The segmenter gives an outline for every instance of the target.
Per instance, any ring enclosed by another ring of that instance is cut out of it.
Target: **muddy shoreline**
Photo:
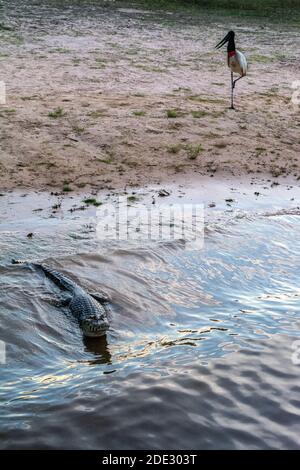
[[[292,85],[299,75],[299,36],[295,28],[287,24],[265,25],[261,20],[244,18],[228,16],[222,19],[206,12],[191,22],[189,15],[179,17],[172,13],[96,6],[55,8],[42,5],[31,6],[23,2],[11,2],[11,7],[5,10],[0,37],[1,80],[6,81],[7,101],[0,109],[1,140],[0,161],[0,191],[15,189],[69,191],[92,191],[120,189],[157,183],[191,175],[215,177],[225,176],[266,175],[275,181],[280,177],[289,177],[296,183],[299,177],[299,108],[292,103]],[[228,110],[229,75],[225,52],[214,52],[214,46],[229,26],[236,30],[239,48],[248,53],[249,75],[238,84],[236,97],[237,111]]]
[[[0,219],[0,231],[12,230],[17,233],[21,233],[24,238],[29,234],[28,241],[29,246],[34,235],[40,232],[51,233],[52,228],[71,221],[76,221],[83,226],[100,222],[106,214],[106,210],[113,211],[119,207],[121,201],[122,206],[139,210],[143,208],[157,210],[162,207],[188,204],[199,205],[203,207],[204,222],[206,226],[212,221],[220,219],[232,218],[236,215],[249,217],[270,214],[278,214],[282,211],[298,214],[300,209],[300,187],[280,177],[276,183],[270,179],[241,177],[243,178],[205,177],[200,179],[196,176],[190,178],[177,176],[174,181],[166,180],[157,184],[149,184],[144,186],[132,188],[128,187],[121,190],[79,191],[68,193],[63,192],[32,190],[11,190],[1,194],[0,200],[2,208]]]

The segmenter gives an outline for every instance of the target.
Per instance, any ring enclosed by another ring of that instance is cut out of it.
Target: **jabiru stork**
[[[231,70],[231,109],[235,109],[234,106],[234,89],[237,81],[241,79],[242,77],[246,76],[248,67],[246,57],[240,51],[236,50],[235,43],[235,31],[229,31],[227,35],[215,46],[218,49],[228,43],[227,48],[228,58],[227,56],[228,66]],[[234,73],[241,75],[236,79],[234,80]]]

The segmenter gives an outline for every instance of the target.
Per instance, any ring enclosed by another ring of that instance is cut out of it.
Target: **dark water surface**
[[[206,225],[205,247],[201,250],[192,249],[182,242],[145,244],[133,246],[120,243],[104,244],[97,240],[91,223],[83,223],[81,216],[68,221],[51,218],[36,220],[34,239],[28,240],[15,220],[12,226],[4,216],[1,223],[0,254],[1,340],[6,342],[7,364],[1,364],[1,448],[79,448],[83,449],[146,448],[298,448],[300,432],[299,365],[292,363],[293,341],[299,338],[300,219],[298,209],[238,216],[235,212]],[[23,266],[10,266],[10,259],[24,255],[40,259],[75,278],[82,285],[94,291],[100,288],[108,292],[112,299],[112,327],[106,337],[96,340],[84,340],[76,322],[66,310],[54,304],[61,294],[51,283],[38,273]]]

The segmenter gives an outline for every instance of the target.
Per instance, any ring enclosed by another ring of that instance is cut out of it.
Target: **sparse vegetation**
[[[191,113],[194,118],[201,118],[205,116],[207,116],[208,112],[204,110],[195,110],[191,111]]]
[[[6,115],[14,115],[16,113],[16,109],[14,108],[5,108],[1,110],[3,114],[4,113]]]
[[[180,144],[174,144],[176,145],[172,145],[167,148],[168,152],[174,154],[178,154],[182,148],[182,145]]]
[[[105,158],[97,158],[97,161],[102,162],[100,163],[111,164],[113,161],[113,157],[114,156],[110,155]]]
[[[224,99],[220,98],[215,98],[199,95],[190,95],[186,97],[189,100],[203,103],[218,104],[224,104]]]
[[[70,184],[65,183],[63,187],[63,192],[71,192],[72,190],[72,188],[68,185]]]
[[[94,118],[92,119],[97,119],[101,117],[105,116],[105,111],[103,110],[95,110],[90,112],[86,115],[89,117]]]
[[[106,67],[106,61],[103,59],[98,58],[94,60],[96,65],[92,66],[92,68],[103,69]]]
[[[71,52],[71,50],[69,49],[64,48],[60,47],[52,49],[51,50],[50,48],[49,53],[57,53],[66,54]]]
[[[253,54],[252,53],[249,57],[249,62],[255,63],[253,62],[265,64],[271,63],[276,61],[280,61],[286,59],[286,55],[281,53],[275,53],[271,55]]]
[[[127,197],[128,202],[134,202],[138,200],[137,196],[133,195]]]
[[[97,207],[98,207],[103,204],[101,203],[103,202],[97,201],[97,199],[93,198],[87,198],[82,201],[82,202],[86,204],[87,205],[91,205]]]
[[[187,154],[188,158],[191,160],[195,160],[198,156],[203,150],[203,148],[201,144],[184,144],[178,143],[180,144],[175,144],[168,147],[167,148],[168,152],[173,154],[177,154],[182,150],[184,150]]]
[[[162,68],[155,66],[134,63],[133,65],[138,68],[143,70],[146,72],[163,73],[167,72],[167,69]]]
[[[48,113],[48,117],[53,118],[51,119],[56,119],[64,116],[65,114],[65,112],[63,108],[61,107],[59,107],[54,110]]]
[[[79,134],[83,133],[85,129],[81,127],[77,126],[73,126],[72,130],[74,131],[72,132]]]
[[[203,151],[203,148],[201,144],[195,144],[197,145],[188,144],[190,145],[186,145],[185,148],[187,152],[188,157],[190,160],[194,160],[198,157],[199,153]]]
[[[35,96],[22,96],[21,99],[23,101],[29,101],[37,99],[37,97]]]
[[[170,109],[166,111],[167,117],[170,118],[177,118],[178,116],[178,111],[174,109]]]
[[[139,110],[141,111],[135,111],[132,113],[133,115],[138,117],[142,117],[146,115],[145,111]]]

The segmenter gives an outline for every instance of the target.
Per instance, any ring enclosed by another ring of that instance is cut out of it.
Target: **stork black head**
[[[225,45],[227,42],[228,44],[228,50],[235,50],[235,45],[234,40],[235,34],[232,30],[228,32],[228,33],[215,47],[218,49]]]

